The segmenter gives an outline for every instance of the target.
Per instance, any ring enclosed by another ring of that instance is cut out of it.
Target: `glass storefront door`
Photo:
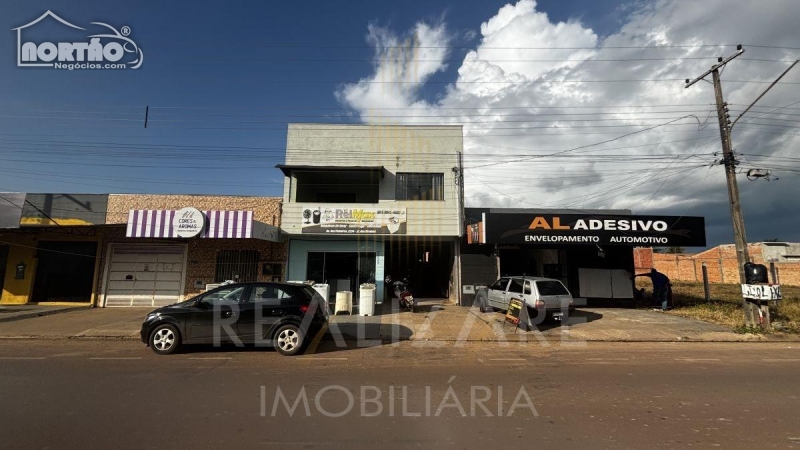
[[[354,293],[354,299],[357,294],[359,286],[364,283],[375,283],[376,263],[376,252],[308,252],[306,279],[321,283],[329,284],[331,295],[338,291],[349,290]]]

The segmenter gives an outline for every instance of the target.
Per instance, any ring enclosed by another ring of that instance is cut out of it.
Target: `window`
[[[515,279],[511,279],[511,283],[510,283],[508,291],[510,292],[517,293],[522,293],[523,291],[523,283],[519,280]]]
[[[543,296],[558,295],[569,295],[569,293],[566,289],[560,282],[556,281],[537,281],[536,283],[539,294]]]
[[[281,299],[292,298],[292,293],[277,285],[266,284],[264,285],[260,285],[254,286],[252,290],[251,290],[249,302],[266,302],[270,304],[280,304],[279,300]]]
[[[334,203],[379,203],[380,194],[380,181],[382,176],[380,171],[362,171],[348,170],[345,166],[340,169],[333,171],[296,171],[292,173],[296,184],[296,193],[293,202]]]
[[[202,297],[201,302],[210,305],[227,305],[239,303],[245,288],[245,286],[236,286],[238,287],[222,288],[210,292]]]
[[[309,252],[307,259],[307,270],[306,279],[319,283],[332,284],[331,291],[338,290],[353,290],[363,283],[375,283],[376,253],[372,252]],[[348,289],[338,289],[345,284],[351,287]]]
[[[415,200],[438,201],[444,200],[444,174],[440,173],[397,173],[396,178],[396,200]]]
[[[258,251],[252,250],[222,250],[217,253],[216,261],[215,282],[218,283],[230,280],[238,282],[250,282],[257,281],[260,255]]]
[[[357,197],[355,193],[347,193],[325,192],[318,192],[317,195],[317,202],[324,203],[357,203]]]
[[[508,284],[509,279],[507,278],[502,278],[496,282],[492,285],[490,289],[494,290],[498,290],[505,291],[506,288]]]

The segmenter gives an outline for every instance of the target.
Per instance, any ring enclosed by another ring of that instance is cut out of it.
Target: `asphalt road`
[[[425,346],[405,342],[399,345],[324,353],[287,358],[268,350],[196,348],[174,356],[158,356],[138,343],[115,341],[31,341],[3,340],[0,347],[0,448],[121,448],[396,448],[419,447],[497,448],[508,445],[544,448],[664,448],[668,447],[781,448],[800,447],[800,353],[798,344],[607,344],[569,347],[488,343],[484,344]]]

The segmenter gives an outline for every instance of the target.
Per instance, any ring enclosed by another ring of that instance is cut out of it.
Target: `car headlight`
[[[156,320],[160,315],[160,313],[151,313],[147,315],[145,320],[146,322]]]

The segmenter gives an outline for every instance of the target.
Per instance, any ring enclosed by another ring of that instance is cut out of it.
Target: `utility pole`
[[[740,280],[740,284],[746,284],[744,265],[749,259],[744,221],[740,203],[738,184],[736,178],[736,161],[731,142],[730,123],[727,104],[724,100],[721,86],[719,70],[732,60],[745,52],[742,46],[738,44],[736,53],[724,59],[719,57],[718,63],[702,75],[693,80],[686,79],[686,89],[711,74],[713,80],[720,132],[725,170],[734,235],[734,239],[737,257]]]

